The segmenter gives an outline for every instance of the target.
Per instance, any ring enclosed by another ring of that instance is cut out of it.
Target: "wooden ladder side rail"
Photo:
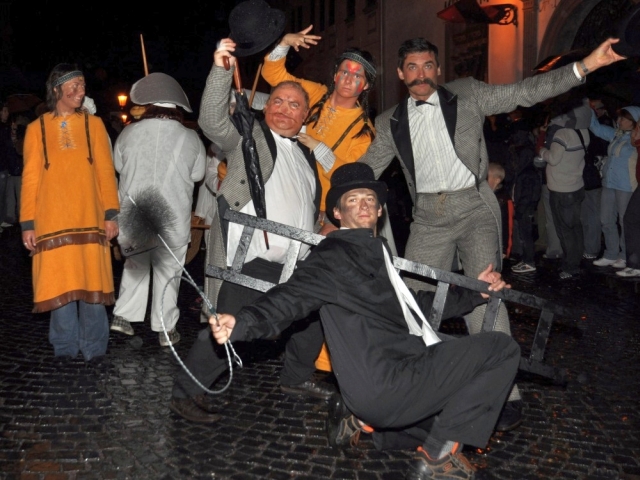
[[[436,291],[431,310],[427,318],[435,330],[439,329],[446,300],[450,285],[455,285],[490,295],[483,321],[482,331],[494,331],[499,307],[504,300],[533,308],[541,311],[529,356],[521,358],[520,369],[552,379],[555,383],[564,384],[567,380],[567,370],[543,364],[545,350],[555,314],[565,314],[565,309],[546,300],[527,293],[507,289],[497,292],[487,291],[488,283],[455,273],[431,267],[399,257],[393,257],[394,266],[399,270],[419,275],[437,281]],[[284,282],[293,274],[302,242],[312,246],[318,244],[324,237],[320,235],[275,222],[229,210],[225,213],[224,219],[245,226],[231,269],[223,269],[207,264],[206,275],[264,292],[276,285],[240,273],[255,228],[295,240],[290,245],[279,283]]]
[[[544,354],[555,314],[562,315],[566,313],[566,309],[549,301],[530,294],[511,289],[507,289],[496,292],[489,292],[485,282],[458,274],[435,268],[398,257],[394,257],[394,266],[400,270],[432,279],[438,282],[434,302],[428,320],[436,331],[440,326],[446,296],[450,285],[455,285],[490,295],[483,321],[482,331],[494,331],[499,307],[504,300],[533,308],[541,311],[536,330],[528,357],[523,357],[520,364],[520,369],[526,371],[548,377],[560,384],[565,384],[567,380],[567,370],[553,367],[543,364]]]

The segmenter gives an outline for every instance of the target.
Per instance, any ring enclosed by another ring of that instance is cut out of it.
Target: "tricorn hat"
[[[178,105],[183,108],[188,112],[192,112],[189,101],[185,93],[177,81],[172,77],[166,74],[158,72],[154,72],[146,76],[134,83],[130,92],[130,97],[132,102],[139,105],[155,104],[157,103]]]
[[[626,14],[624,16],[623,20],[618,23],[617,28],[617,37],[621,40],[612,46],[613,50],[618,54],[627,57],[640,56],[640,5],[636,5]]]
[[[248,0],[238,4],[231,12],[229,16],[230,37],[236,44],[234,55],[238,57],[244,57],[257,53],[266,48],[280,36],[284,28],[285,20],[285,14],[280,10],[271,8],[264,0]]]
[[[387,186],[385,182],[375,180],[375,176],[372,169],[369,165],[358,162],[343,165],[335,170],[331,177],[331,185],[326,197],[326,215],[337,227],[341,224],[334,216],[333,210],[341,196],[351,190],[365,188],[373,190],[376,194],[381,207],[385,204],[387,199]]]

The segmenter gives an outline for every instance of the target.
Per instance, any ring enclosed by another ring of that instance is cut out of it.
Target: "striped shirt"
[[[417,193],[435,193],[461,190],[475,185],[475,178],[471,172],[458,157],[455,151],[445,123],[440,104],[439,94],[435,91],[429,98],[426,105],[417,106],[413,98],[408,98],[408,114],[412,146],[415,163],[416,185]]]

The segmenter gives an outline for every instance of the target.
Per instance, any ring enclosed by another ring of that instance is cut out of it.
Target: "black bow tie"
[[[431,106],[435,105],[433,103],[422,100],[417,100],[415,103],[416,106],[427,105],[431,105]]]
[[[297,143],[298,140],[297,137],[287,137],[281,136],[281,138],[288,140],[294,143]]]

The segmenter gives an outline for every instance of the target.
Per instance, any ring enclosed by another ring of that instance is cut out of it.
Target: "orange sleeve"
[[[25,222],[34,221],[36,210],[36,203],[40,181],[44,166],[44,158],[40,120],[38,119],[28,125],[25,136],[23,156],[24,163],[20,204],[20,222]]]
[[[284,81],[294,81],[300,83],[307,92],[309,96],[310,107],[318,102],[327,91],[327,87],[319,83],[314,82],[298,78],[290,74],[286,69],[285,65],[286,57],[280,59],[275,61],[268,60],[268,54],[264,60],[263,66],[261,73],[264,79],[273,87]]]

